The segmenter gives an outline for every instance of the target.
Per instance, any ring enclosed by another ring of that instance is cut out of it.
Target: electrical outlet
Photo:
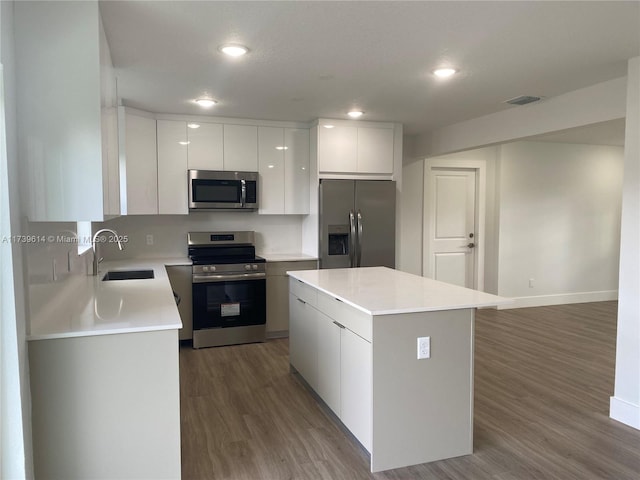
[[[430,358],[430,337],[417,337],[417,359],[426,359]]]
[[[154,244],[154,239],[153,235],[149,234],[147,234],[146,237],[146,244],[149,246]]]
[[[535,280],[534,278],[530,278],[529,281],[529,288],[534,288],[535,286]]]

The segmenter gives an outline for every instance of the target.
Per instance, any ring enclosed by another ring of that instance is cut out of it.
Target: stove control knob
[[[209,271],[214,272],[216,271],[216,266],[210,266],[209,269]]]
[[[208,266],[203,266],[202,270],[204,271],[202,272],[208,272],[210,271],[210,267]]]
[[[258,269],[258,265],[257,264],[253,264],[252,267],[253,270],[257,270]]]
[[[251,265],[246,264],[244,268],[246,269],[244,270],[251,270]]]

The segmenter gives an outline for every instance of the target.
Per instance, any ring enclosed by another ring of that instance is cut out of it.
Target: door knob
[[[468,244],[467,245],[468,248],[473,248],[475,247],[475,243],[470,243]]]

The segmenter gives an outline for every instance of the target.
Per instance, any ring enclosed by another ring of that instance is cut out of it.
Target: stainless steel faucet
[[[118,245],[119,250],[122,251],[123,247],[120,241],[118,233],[114,230],[105,228],[99,230],[94,234],[92,238],[93,260],[93,264],[92,275],[94,276],[98,275],[98,267],[103,258],[99,257],[98,250],[98,243],[96,241],[98,235],[104,232],[108,232],[112,233],[115,237]]]

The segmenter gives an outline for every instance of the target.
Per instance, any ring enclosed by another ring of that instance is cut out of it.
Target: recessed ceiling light
[[[200,127],[200,124],[196,123],[188,123],[187,126],[192,129],[196,129]]]
[[[213,99],[204,97],[205,98],[200,98],[195,100],[195,103],[204,108],[209,108],[218,103],[214,100]]]
[[[355,110],[351,110],[353,111],[349,111],[348,114],[351,118],[357,118],[361,117],[364,113],[363,111]]]
[[[221,45],[218,49],[223,53],[229,56],[234,57],[239,57],[245,55],[249,50],[248,48],[242,45],[238,44],[227,44]]]
[[[448,67],[444,68],[440,68],[433,71],[433,74],[441,78],[447,78],[453,76],[457,71],[456,69]]]
[[[325,124],[324,126],[323,124],[323,127],[329,129],[334,128],[334,125],[329,124]]]
[[[178,143],[181,145],[185,146],[190,144],[190,141],[179,141]]]

